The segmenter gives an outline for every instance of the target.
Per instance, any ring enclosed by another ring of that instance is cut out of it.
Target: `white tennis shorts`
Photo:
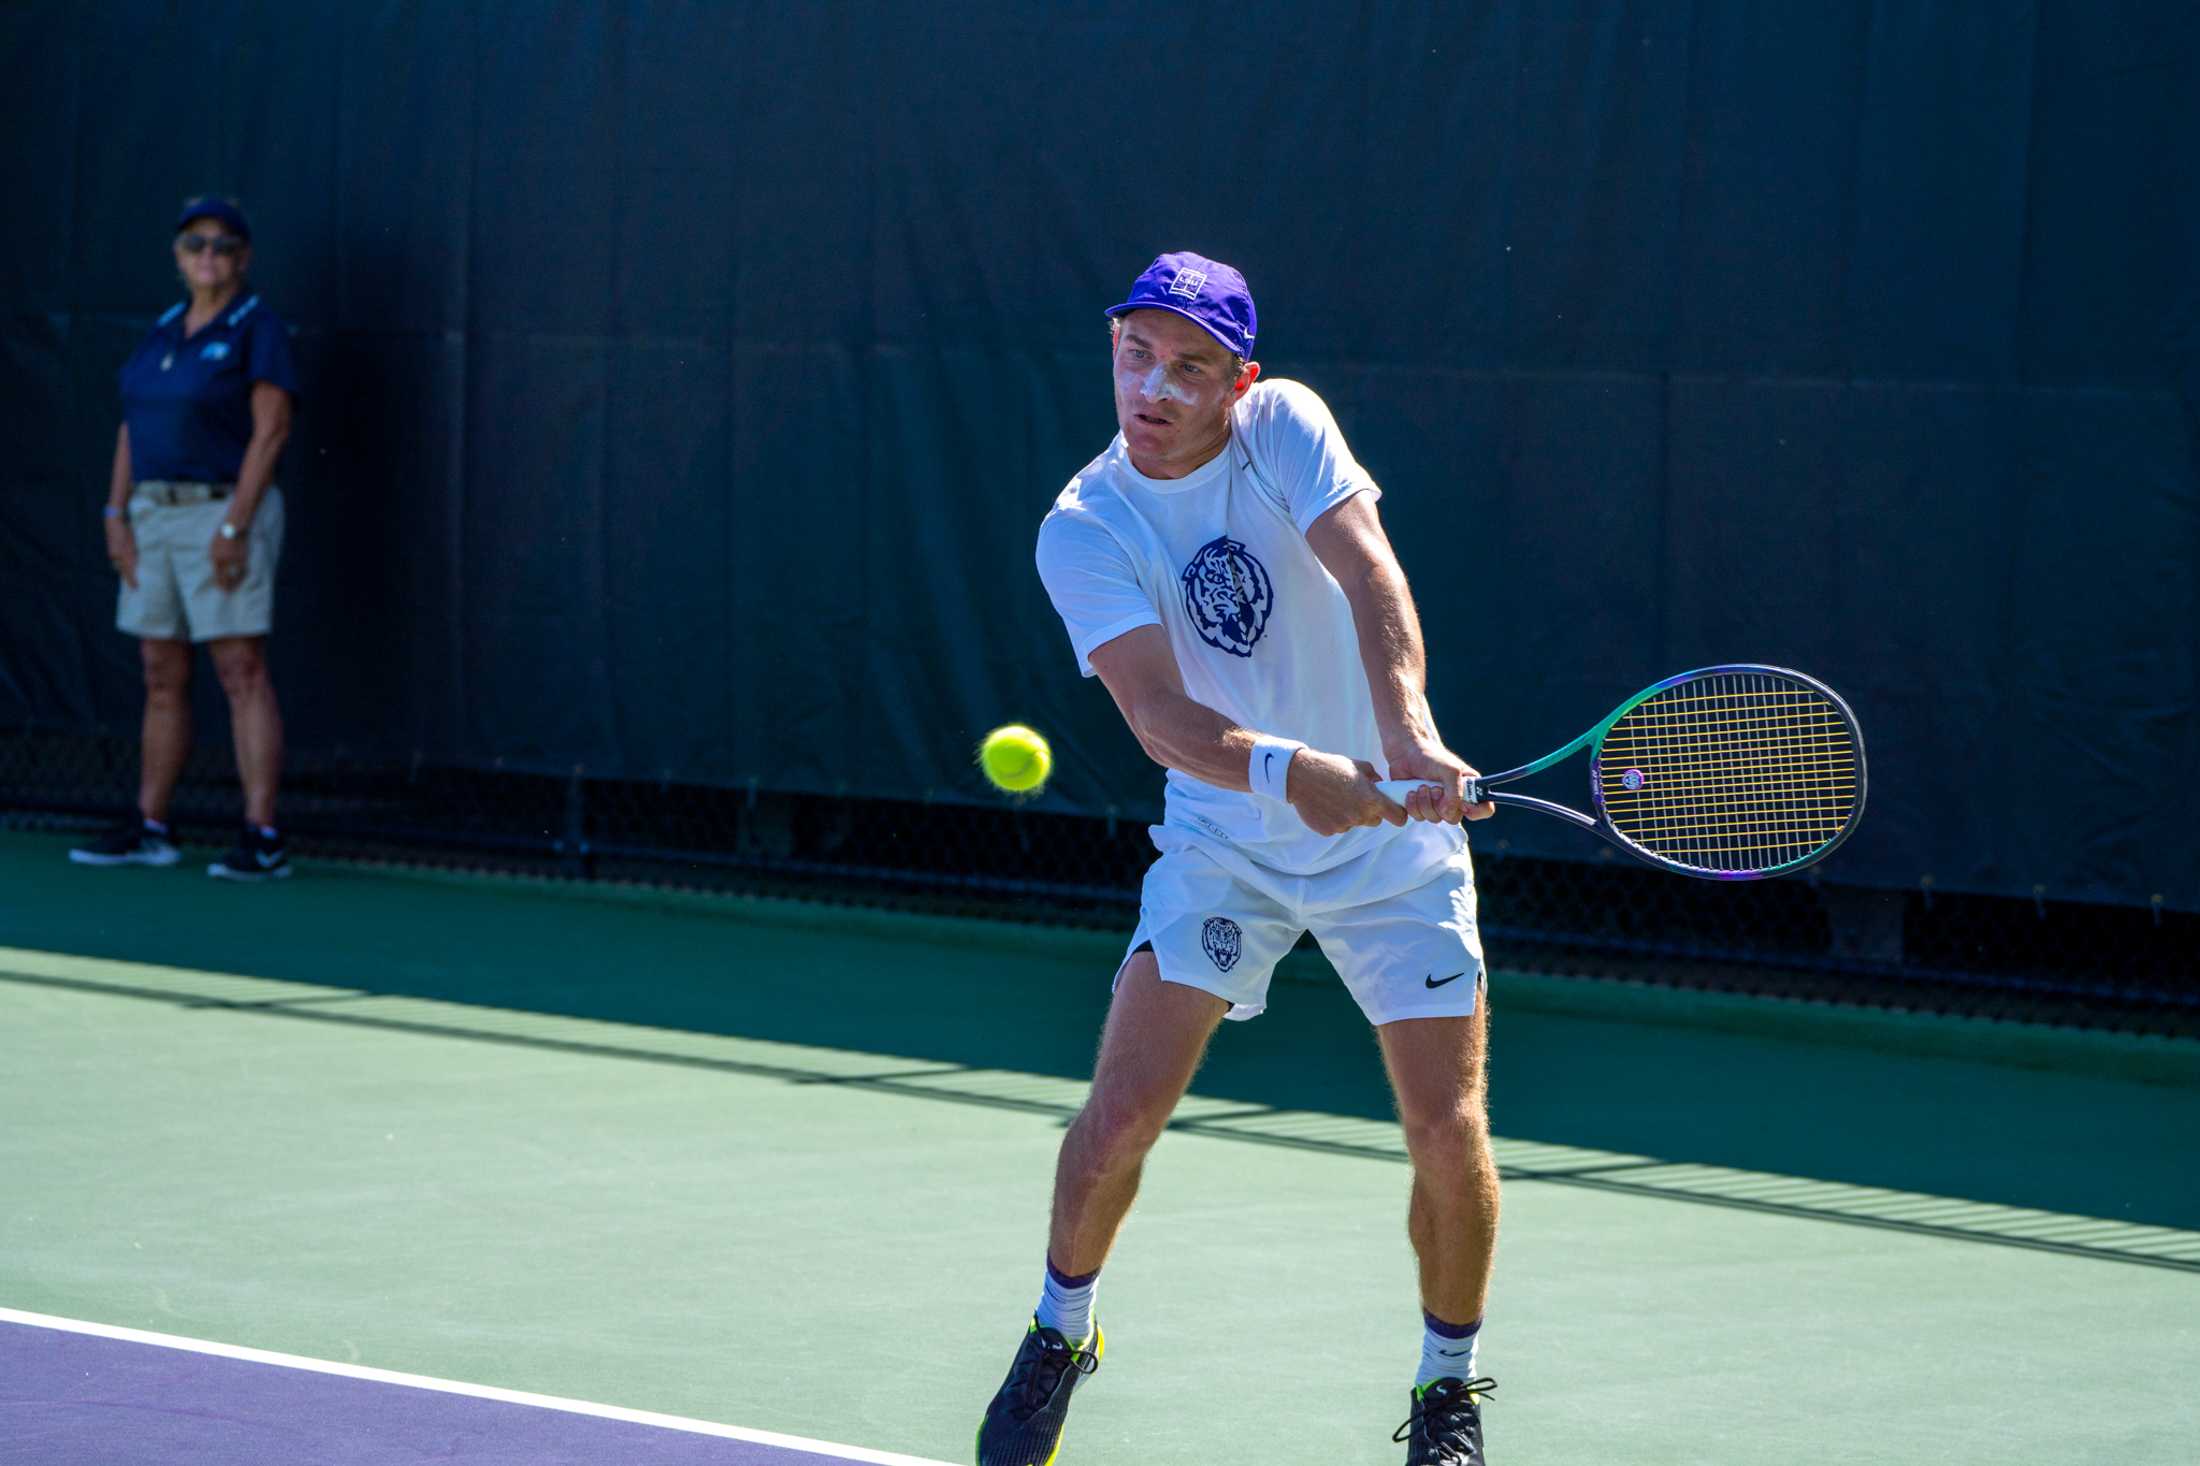
[[[1290,876],[1260,866],[1226,843],[1173,825],[1152,827],[1160,857],[1144,877],[1140,921],[1125,958],[1150,945],[1163,980],[1204,990],[1231,1004],[1229,1019],[1250,1019],[1264,1010],[1274,966],[1309,929],[1372,1025],[1409,1018],[1471,1015],[1477,1007],[1485,973],[1471,860],[1465,836],[1457,826],[1416,821],[1342,867],[1310,876]]]

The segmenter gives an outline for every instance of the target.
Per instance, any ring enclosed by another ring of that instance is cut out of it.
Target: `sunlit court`
[[[2192,1464],[2200,1455],[2200,933],[2200,428],[2200,21],[2169,3],[2016,8],[1269,4],[1251,9],[600,0],[349,5],[0,5],[10,222],[0,238],[0,1462],[0,1466],[1399,1466]]]

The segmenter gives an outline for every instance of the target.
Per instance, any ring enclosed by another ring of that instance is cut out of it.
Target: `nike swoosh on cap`
[[[1425,986],[1431,990],[1442,987],[1468,974],[1460,972],[1440,980],[1436,979],[1431,975],[1424,978]]]

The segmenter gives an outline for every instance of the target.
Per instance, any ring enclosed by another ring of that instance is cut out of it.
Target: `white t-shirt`
[[[1330,412],[1312,389],[1288,380],[1261,380],[1232,408],[1232,440],[1221,454],[1182,479],[1152,479],[1133,467],[1122,436],[1069,481],[1039,529],[1037,567],[1087,677],[1092,650],[1138,627],[1157,624],[1166,628],[1188,695],[1246,727],[1382,766],[1378,728],[1349,601],[1306,542],[1306,530],[1324,513],[1357,494],[1381,492],[1351,454]],[[1282,800],[1214,787],[1172,768],[1167,774],[1165,823],[1225,842],[1263,867],[1300,876],[1330,870],[1376,847],[1399,830],[1388,825],[1319,837]]]

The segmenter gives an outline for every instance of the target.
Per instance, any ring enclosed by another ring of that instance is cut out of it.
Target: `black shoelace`
[[[1018,1421],[1026,1420],[1052,1400],[1063,1374],[1073,1368],[1083,1375],[1091,1375],[1098,1368],[1098,1357],[1091,1352],[1063,1343],[1058,1345],[1042,1337],[1039,1350],[1020,1358],[1009,1384],[1016,1402],[1011,1412]]]
[[[1495,1379],[1485,1377],[1467,1381],[1452,1389],[1439,1391],[1433,1388],[1420,1398],[1408,1420],[1394,1432],[1393,1442],[1404,1443],[1410,1441],[1416,1424],[1424,1424],[1432,1442],[1443,1447],[1463,1451],[1472,1443],[1469,1431],[1477,1404],[1475,1396],[1495,1391]]]

